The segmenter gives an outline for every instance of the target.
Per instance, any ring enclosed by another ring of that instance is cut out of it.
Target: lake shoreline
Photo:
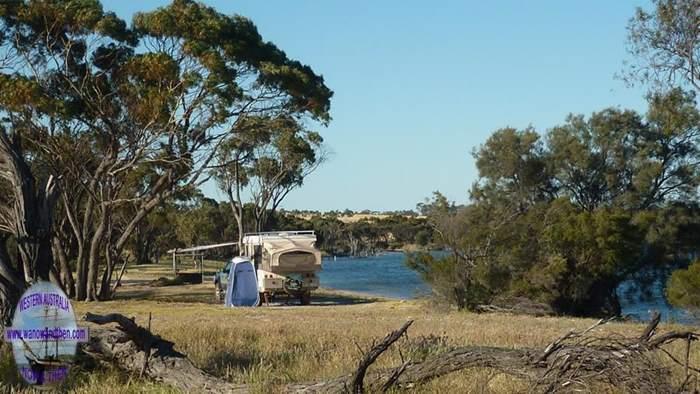
[[[398,297],[385,296],[380,294],[373,294],[369,292],[357,291],[346,290],[323,286],[317,289],[318,292],[346,297],[356,298],[371,301],[381,302],[388,301],[408,301],[405,299]]]
[[[321,287],[356,294],[361,297],[372,297],[395,300],[415,300],[431,294],[431,290],[418,273],[409,269],[405,264],[406,252],[396,251],[386,251],[376,256],[360,257],[328,257],[323,259],[323,267],[320,273]],[[628,292],[625,288],[632,283],[624,283],[618,290],[619,292],[623,316],[631,315],[633,319],[640,321],[647,321],[650,316],[649,311],[657,310],[661,312],[663,321],[693,324],[698,320],[681,309],[671,307],[665,300],[662,287],[657,285],[653,290],[652,297],[644,299],[625,296]]]

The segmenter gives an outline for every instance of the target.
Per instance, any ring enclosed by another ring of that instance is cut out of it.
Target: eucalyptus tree
[[[326,159],[326,152],[323,145],[323,140],[319,133],[307,129],[293,118],[287,116],[274,119],[270,128],[271,134],[268,143],[260,146],[256,150],[254,163],[251,167],[250,193],[254,207],[255,225],[255,231],[262,231],[266,230],[270,216],[274,214],[281,203],[291,191],[303,184],[304,179],[318,168]]]
[[[553,183],[560,190],[559,195],[565,195],[579,208],[590,211],[602,206],[619,205],[625,194],[631,191],[635,160],[639,154],[638,145],[645,127],[641,117],[635,111],[625,111],[612,108],[597,112],[586,118],[582,115],[570,115],[564,124],[555,127],[545,135]]]
[[[240,246],[245,228],[244,207],[247,202],[253,205],[253,231],[264,231],[271,217],[289,192],[301,185],[306,177],[314,171],[326,158],[322,137],[316,132],[309,130],[301,120],[294,113],[248,116],[236,125],[236,131],[224,141],[218,155],[216,168],[212,171],[220,188],[227,194],[230,206],[238,228],[238,241]]]
[[[698,188],[700,184],[700,112],[694,94],[685,92],[677,87],[665,93],[657,93],[649,96],[649,108],[646,114],[646,127],[641,138],[637,172],[633,182],[639,208],[658,207],[669,201],[675,201],[687,203],[699,201]]]
[[[640,81],[651,84],[657,88],[680,87],[689,88],[700,93],[700,0],[653,0],[651,11],[639,7],[628,25],[628,50],[632,56],[627,68],[625,77],[632,81]]]
[[[565,123],[546,132],[546,149],[551,168],[552,183],[576,205],[585,210],[592,211],[600,207],[618,207],[628,210],[638,211],[661,206],[670,201],[697,201],[697,188],[700,184],[700,114],[693,94],[675,88],[663,93],[650,94],[648,98],[649,106],[645,117],[633,111],[610,108],[594,113],[588,119],[581,115],[569,117]]]
[[[532,128],[517,130],[513,128],[504,128],[495,131],[479,149],[475,150],[473,154],[479,174],[479,181],[474,184],[471,191],[471,197],[475,200],[492,199],[499,199],[510,202],[517,202],[513,209],[522,210],[531,205],[543,200],[550,200],[556,195],[557,189],[551,183],[551,176],[543,142],[539,134]]]
[[[13,130],[31,146],[31,159],[62,178],[63,187],[61,212],[66,216],[77,248],[75,294],[78,299],[92,300],[110,297],[110,281],[115,265],[122,257],[131,235],[148,214],[162,202],[180,192],[195,189],[206,180],[212,161],[225,138],[235,132],[239,120],[249,116],[274,113],[293,113],[297,116],[327,121],[332,93],[310,67],[290,59],[272,43],[264,41],[251,21],[241,16],[227,16],[199,3],[180,0],[154,11],[135,14],[130,27],[114,14],[103,10],[98,1],[20,1],[2,7],[3,91],[24,93],[1,95],[0,104],[5,128]]]

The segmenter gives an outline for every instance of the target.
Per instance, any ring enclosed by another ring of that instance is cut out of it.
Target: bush
[[[686,269],[680,269],[673,272],[667,282],[667,286],[666,293],[668,301],[674,306],[692,309],[696,309],[700,308],[700,260],[696,260]]]
[[[615,290],[621,281],[639,267],[642,230],[632,222],[630,215],[620,209],[600,208],[593,211],[582,210],[566,200],[560,199],[548,204],[538,204],[525,212],[510,215],[485,204],[466,207],[440,218],[441,233],[450,237],[447,247],[455,252],[441,259],[425,254],[410,256],[407,265],[421,274],[435,292],[461,309],[475,310],[480,304],[493,304],[498,297],[511,296],[529,300],[536,304],[546,304],[556,313],[591,316],[609,316],[619,313],[620,308]],[[510,216],[510,220],[504,221],[504,216]]]

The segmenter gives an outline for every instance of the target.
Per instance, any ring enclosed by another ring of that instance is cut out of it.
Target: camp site
[[[0,7],[0,393],[655,393],[699,393],[700,365],[700,0],[556,1],[429,1],[5,0]]]

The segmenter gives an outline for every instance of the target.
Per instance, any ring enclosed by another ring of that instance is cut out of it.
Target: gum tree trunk
[[[8,135],[5,131],[0,129],[0,179],[8,190],[0,206],[0,233],[4,233],[0,249],[0,302],[3,306],[3,320],[8,321],[10,311],[16,303],[19,296],[26,286],[39,280],[50,281],[50,273],[53,266],[52,240],[52,221],[58,190],[56,179],[51,175],[41,187],[37,187],[35,178],[25,159],[18,134]],[[17,242],[17,261],[13,264],[6,249],[5,243],[10,234]]]

